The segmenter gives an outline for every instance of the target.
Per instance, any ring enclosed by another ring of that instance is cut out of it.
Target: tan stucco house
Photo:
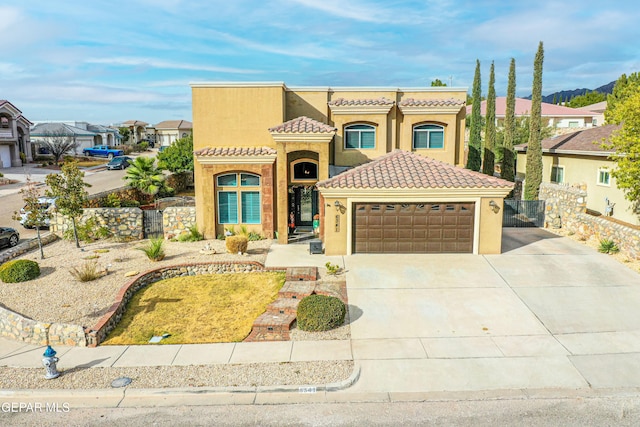
[[[615,152],[603,146],[615,131],[619,129],[619,125],[604,125],[542,140],[543,182],[553,183],[586,187],[587,195],[587,209],[635,225],[640,225],[640,214],[636,205],[625,199],[623,191],[617,187],[616,180],[610,173],[615,167],[615,162],[608,157]],[[515,147],[517,154],[517,174],[519,179],[526,180],[526,155],[527,145],[523,144]]]
[[[315,216],[320,218],[320,235],[326,254],[379,253],[501,253],[503,198],[513,189],[510,182],[463,169],[466,89],[445,87],[411,88],[289,87],[282,83],[192,83],[197,224],[208,238],[223,234],[225,229],[242,226],[270,237],[276,235],[280,244],[288,243],[288,219],[293,216],[296,226],[311,227]]]
[[[179,139],[186,137],[191,134],[193,125],[192,122],[185,120],[168,120],[155,124],[155,142],[157,147],[164,146],[169,146],[174,142]]]
[[[0,168],[18,167],[23,165],[20,153],[24,153],[25,158],[28,162],[33,160],[31,143],[30,142],[30,128],[32,123],[22,115],[22,112],[10,102],[6,100],[0,100]]]

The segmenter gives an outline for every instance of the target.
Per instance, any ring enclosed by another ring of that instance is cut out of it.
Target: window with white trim
[[[444,127],[439,125],[431,124],[420,125],[414,126],[413,135],[413,149],[440,149],[444,148]]]
[[[223,224],[261,224],[260,180],[260,176],[254,174],[244,173],[233,173],[221,175],[216,178],[217,193],[218,223]]]
[[[375,127],[367,124],[356,124],[345,127],[345,149],[375,149],[376,131]]]
[[[550,181],[553,183],[564,183],[564,166],[552,166],[551,169],[551,177]]]
[[[598,171],[598,177],[597,184],[600,185],[606,186],[610,186],[610,173],[609,169],[605,168],[600,168]]]

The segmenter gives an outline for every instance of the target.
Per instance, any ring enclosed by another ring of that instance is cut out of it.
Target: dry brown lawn
[[[219,274],[173,278],[156,282],[141,290],[132,298],[120,323],[114,331],[108,336],[102,345],[117,345],[146,344],[151,337],[171,334],[168,338],[161,340],[161,344],[240,342],[250,333],[254,320],[265,311],[267,305],[275,300],[280,289],[284,283],[284,273],[260,273]]]

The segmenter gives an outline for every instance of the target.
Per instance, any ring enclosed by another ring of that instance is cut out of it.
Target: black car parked
[[[125,156],[117,156],[112,159],[112,160],[108,162],[106,166],[107,170],[118,170],[125,169],[130,165],[133,160],[131,157]]]
[[[17,245],[19,241],[20,237],[18,231],[13,228],[7,227],[0,227],[0,246],[8,246],[12,247]]]

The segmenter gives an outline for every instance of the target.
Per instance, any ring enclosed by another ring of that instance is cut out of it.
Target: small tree
[[[480,62],[481,61],[477,60],[474,78],[472,94],[473,99],[471,120],[470,127],[469,149],[466,168],[475,171],[479,171],[481,166],[481,128],[482,124],[481,109],[481,85]]]
[[[41,194],[34,181],[28,176],[26,181],[26,185],[19,192],[22,196],[25,205],[24,209],[26,214],[23,224],[27,227],[35,227],[37,234],[37,240],[40,253],[40,258],[44,259],[43,247],[40,232],[40,228],[46,226],[46,222],[50,217],[50,213],[40,205],[39,200]],[[16,211],[13,215],[13,219],[18,221],[22,219],[22,217],[20,213]]]
[[[55,131],[47,132],[41,142],[42,144],[49,152],[53,157],[55,164],[58,165],[60,160],[65,153],[75,150],[77,143],[74,137],[65,133],[63,130],[57,130]]]
[[[508,81],[505,116],[504,127],[504,138],[502,146],[502,168],[501,177],[512,182],[515,180],[515,156],[513,151],[515,132],[515,96],[516,86],[515,59],[511,58]]]
[[[608,95],[607,100],[607,107],[604,113],[606,124],[620,124],[624,118],[624,115],[617,112],[618,108],[627,98],[640,90],[640,73],[636,72],[629,75],[623,74],[619,77],[615,84],[611,94]]]
[[[131,135],[130,129],[127,127],[121,127],[118,129],[120,136],[121,136],[124,143],[130,142],[129,141],[129,139]]]
[[[524,200],[536,200],[538,197],[540,185],[542,181],[542,155],[541,136],[540,132],[541,128],[541,114],[542,80],[544,51],[542,42],[540,42],[534,61],[534,71],[532,93],[532,106],[529,138],[526,157],[526,174],[524,192]]]
[[[80,248],[76,225],[77,219],[82,215],[84,206],[87,200],[88,193],[85,188],[92,186],[84,181],[84,172],[79,169],[76,162],[70,162],[63,165],[60,174],[49,174],[46,178],[46,183],[49,187],[45,194],[49,197],[56,198],[56,210],[62,214],[71,218],[76,247]]]
[[[193,139],[191,134],[188,136],[177,140],[157,155],[158,163],[158,169],[167,170],[173,173],[193,172],[194,168]]]
[[[447,84],[443,82],[439,79],[436,79],[431,82],[431,87],[446,87],[447,85]]]
[[[484,173],[492,176],[494,172],[496,141],[496,127],[495,123],[496,107],[495,74],[494,63],[492,62],[490,69],[489,83],[487,97],[486,108],[485,138],[482,169]]]
[[[155,166],[155,159],[153,158],[140,156],[136,158],[127,170],[127,174],[122,178],[127,181],[129,185],[147,195],[154,196],[161,191],[165,191],[169,192],[173,190],[166,186],[165,179],[166,178],[162,171]]]
[[[613,134],[607,147],[612,149],[616,152],[609,157],[615,161],[617,166],[611,173],[616,180],[617,187],[624,191],[625,198],[638,206],[640,203],[640,86],[635,94],[629,96],[623,101],[616,106],[616,112],[622,120],[622,125],[621,129]]]

